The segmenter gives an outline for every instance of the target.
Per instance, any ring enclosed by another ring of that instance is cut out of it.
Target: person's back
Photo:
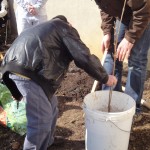
[[[15,72],[21,74],[30,78],[37,83],[41,85],[49,96],[55,91],[60,84],[68,68],[70,61],[74,60],[76,65],[84,70],[90,75],[94,78],[101,82],[106,83],[108,79],[108,77],[105,71],[101,65],[98,58],[94,55],[91,55],[89,50],[86,46],[81,40],[77,31],[68,23],[57,18],[56,18],[44,23],[30,28],[21,34],[13,43],[10,48],[7,52],[2,63],[2,67],[4,67],[3,72],[7,72],[8,67],[10,72]],[[53,89],[49,90],[49,84],[53,84]],[[91,71],[94,69],[96,71]]]
[[[71,56],[68,52],[67,49],[63,43],[63,38],[72,27],[70,28],[67,23],[65,23],[59,19],[55,19],[39,25],[35,27],[27,29],[26,32],[21,33],[21,34],[14,42],[8,51],[9,55],[4,58],[8,61],[9,61],[13,60],[25,65],[26,66],[30,69],[33,70],[40,70],[40,72],[45,78],[50,79],[54,79],[58,77],[59,76],[59,72],[63,72],[63,69],[66,69],[69,64],[69,63],[72,59],[71,60]],[[42,70],[42,68],[40,68],[40,63],[42,63],[45,69],[46,70]],[[29,61],[26,60],[26,58],[29,58]],[[46,59],[49,58],[48,60]],[[52,69],[47,69],[50,68]]]
[[[61,75],[63,76],[64,73],[67,69],[72,58],[70,54],[68,53],[67,49],[63,43],[62,39],[70,28],[68,24],[63,22],[59,19],[55,19],[47,22],[43,24],[38,25],[35,27],[27,29],[26,31],[21,33],[21,34],[13,43],[10,48],[7,52],[2,63],[3,67],[6,63],[9,67],[10,62],[11,64],[11,68],[13,72],[17,72],[24,75],[29,77],[37,81],[37,80],[43,83],[48,82],[43,80],[37,79],[35,78],[40,78],[40,76],[42,76],[47,80],[56,82],[54,83],[59,85],[62,79]],[[35,73],[38,73],[39,76],[34,76],[30,73],[26,74],[26,70],[22,71],[22,65],[29,70],[31,70]]]

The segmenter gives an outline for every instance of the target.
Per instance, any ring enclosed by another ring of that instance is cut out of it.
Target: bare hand
[[[108,80],[106,84],[108,86],[115,86],[117,84],[117,80],[115,76],[111,75],[110,74]]]
[[[125,57],[127,60],[130,55],[131,50],[133,46],[133,44],[128,41],[124,38],[120,43],[117,48],[117,57],[119,61],[124,61]]]
[[[28,5],[27,9],[30,14],[34,15],[38,14],[37,13],[35,9],[32,5]]]
[[[22,98],[21,96],[19,100],[18,100],[12,96],[12,99],[15,101],[21,101],[22,99]]]
[[[102,42],[101,47],[101,49],[104,54],[104,51],[109,49],[111,37],[111,34],[108,34],[104,35]]]
[[[13,100],[17,101],[13,96],[12,97]]]

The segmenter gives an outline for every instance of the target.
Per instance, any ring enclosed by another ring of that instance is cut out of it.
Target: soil
[[[94,80],[87,74],[82,70],[78,68],[72,63],[69,68],[69,70],[65,77],[65,78],[61,85],[56,94],[57,94],[59,101],[59,115],[57,123],[56,131],[56,135],[58,136],[62,136],[66,139],[64,139],[64,143],[60,145],[50,147],[48,150],[84,150],[85,148],[85,132],[84,113],[82,107],[84,97],[89,93],[91,89],[94,82]],[[144,107],[142,107],[142,119],[138,122],[133,122],[133,123],[130,136],[129,146],[128,150],[150,150],[150,110]],[[24,138],[26,136],[21,136],[13,132],[8,128],[6,128],[0,125],[0,150],[22,150]],[[145,84],[144,94],[143,95],[143,99],[144,99],[150,102],[150,72],[147,72],[147,76]],[[125,64],[124,66],[123,79],[122,83],[125,84],[126,80],[127,70],[127,65]]]

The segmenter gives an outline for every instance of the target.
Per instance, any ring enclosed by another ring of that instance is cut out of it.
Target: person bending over
[[[100,82],[109,86],[115,85],[117,81],[116,77],[107,74],[105,70],[102,66],[99,60],[96,56],[91,54],[87,46],[82,42],[78,33],[76,29],[72,27],[65,17],[60,15],[56,17],[51,20],[28,29],[21,33],[12,44],[5,56],[2,63],[0,73],[1,71],[1,77],[3,82],[8,88],[11,92],[14,98],[19,101],[23,98],[26,102],[27,130],[26,137],[24,143],[24,150],[32,149],[33,150],[46,150],[48,146],[52,145],[54,141],[54,134],[58,112],[57,103],[57,99],[55,95],[55,91],[57,90],[61,83],[68,69],[70,62],[73,61],[75,62],[76,66],[82,69],[86,72],[92,77]]]

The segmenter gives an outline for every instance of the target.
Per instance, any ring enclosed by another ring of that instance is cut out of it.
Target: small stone
[[[20,146],[19,142],[13,142],[12,145],[12,149],[14,150],[18,150]]]

